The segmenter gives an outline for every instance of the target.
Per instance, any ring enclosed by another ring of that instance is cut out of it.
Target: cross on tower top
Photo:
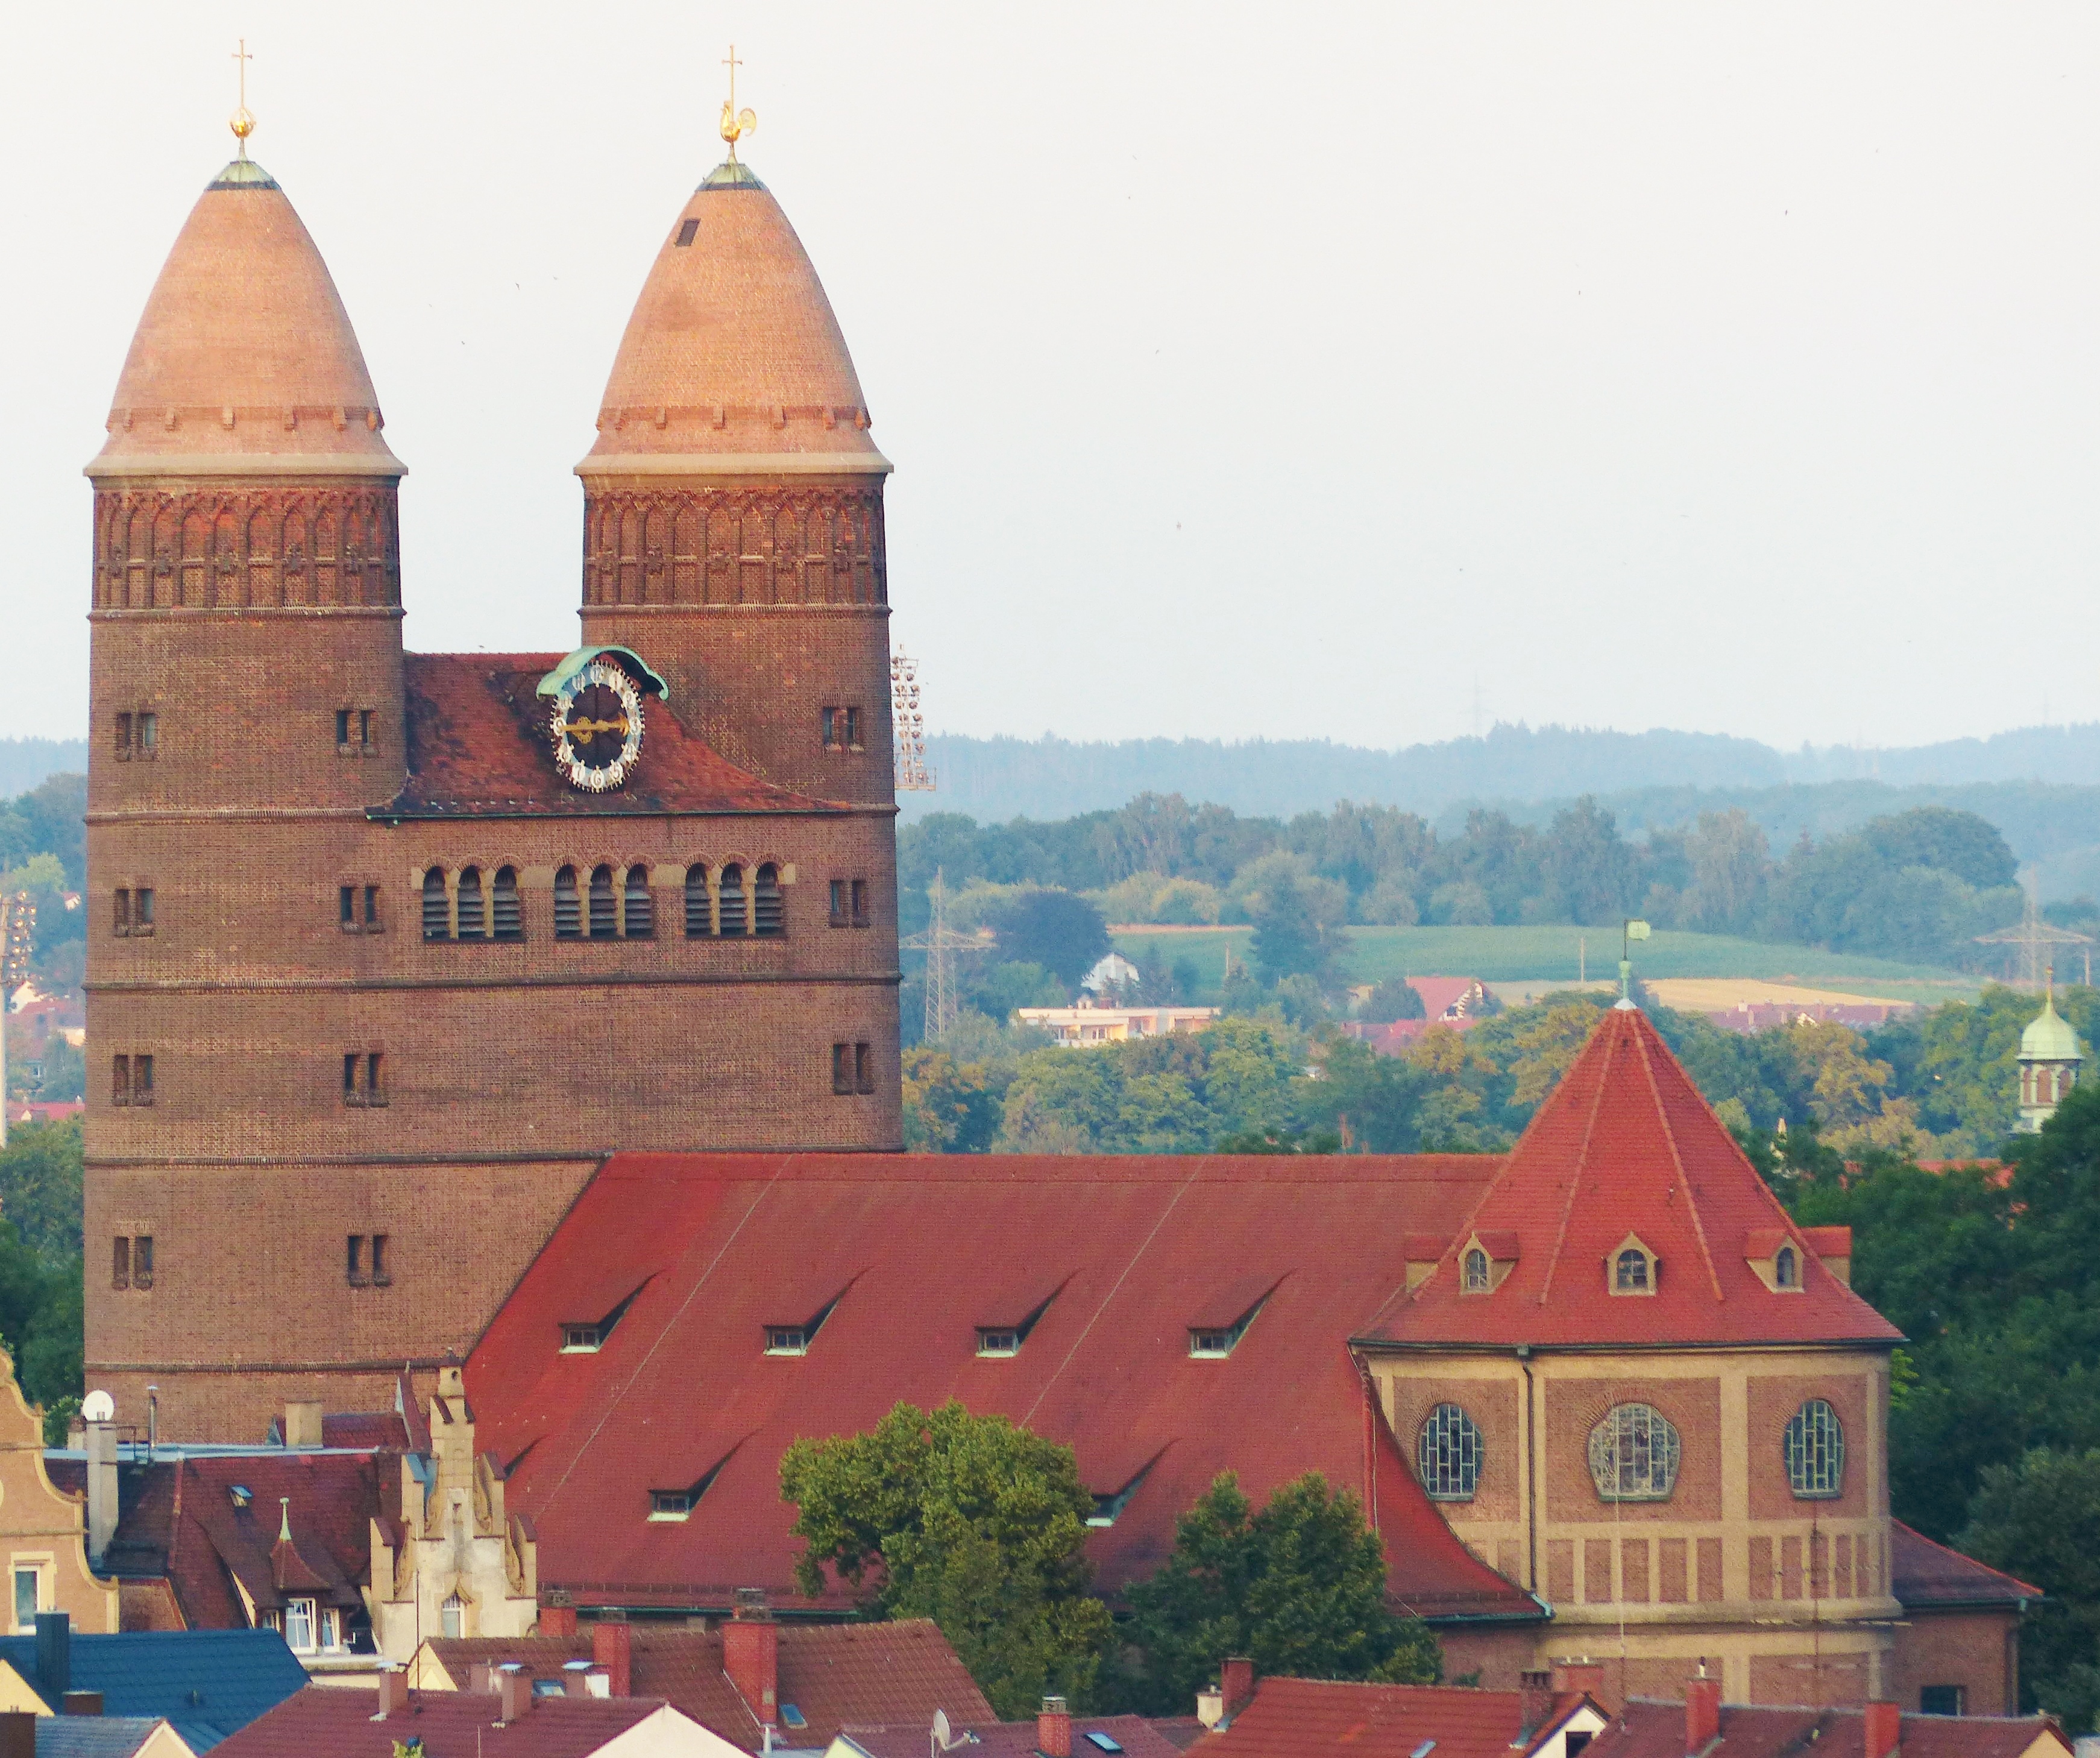
[[[236,60],[238,76],[238,107],[229,119],[229,126],[239,144],[238,156],[243,159],[246,157],[245,141],[257,126],[256,120],[245,104],[245,65],[253,58],[245,50],[245,41],[243,38],[231,58]]]
[[[738,111],[735,101],[735,70],[741,63],[735,55],[733,42],[724,64],[729,68],[729,96],[721,110],[719,130],[721,137],[727,144],[729,161],[735,164],[736,159],[736,144],[739,139],[756,130],[756,115],[749,108]]]

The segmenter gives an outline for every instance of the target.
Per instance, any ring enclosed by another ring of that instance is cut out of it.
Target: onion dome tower
[[[885,806],[893,805],[882,489],[890,465],[873,444],[862,391],[844,338],[814,268],[778,201],[735,154],[735,139],[754,125],[732,99],[722,117],[730,157],[695,190],[669,225],[620,343],[599,411],[597,442],[576,469],[586,492],[581,621],[585,645],[630,647],[667,677],[678,713],[717,749],[770,780],[818,797]]]
[[[2024,1028],[2017,1058],[2020,1083],[2018,1131],[2023,1133],[2037,1133],[2076,1084],[2083,1060],[2076,1030],[2054,1008],[2052,980],[2043,1012]]]

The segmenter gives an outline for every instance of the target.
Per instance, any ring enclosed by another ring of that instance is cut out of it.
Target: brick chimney
[[[64,1693],[60,1714],[70,1716],[101,1716],[104,1712],[104,1694],[99,1690],[72,1690]]]
[[[1901,1750],[1901,1711],[1898,1703],[1872,1700],[1865,1704],[1864,1713],[1864,1758],[1891,1758]]]
[[[1544,1670],[1525,1670],[1520,1674],[1520,1738],[1528,1738],[1538,1731],[1550,1714],[1555,1698],[1552,1672]]]
[[[388,1666],[378,1674],[378,1719],[385,1719],[390,1716],[404,1712],[408,1707],[408,1673],[399,1666]]]
[[[616,1698],[631,1696],[631,1628],[624,1619],[601,1619],[592,1624],[593,1657],[596,1666],[602,1668],[607,1677],[607,1694]]]
[[[1691,1758],[1701,1752],[1718,1736],[1720,1723],[1721,1681],[1707,1676],[1703,1663],[1698,1676],[1686,1681],[1686,1758]]]
[[[765,1726],[778,1725],[779,1628],[760,1588],[737,1589],[733,1619],[722,1627],[724,1670],[754,1717]]]
[[[572,1638],[577,1634],[578,1623],[576,1609],[572,1603],[558,1603],[543,1598],[540,1606],[537,1620],[537,1633],[543,1637]]]
[[[1233,1717],[1251,1701],[1255,1694],[1255,1668],[1251,1659],[1242,1656],[1227,1657],[1221,1667],[1220,1685],[1224,1717]]]
[[[0,1758],[34,1758],[36,1715],[33,1712],[0,1712]]]
[[[1585,1658],[1580,1660],[1564,1659],[1554,1662],[1551,1671],[1551,1683],[1556,1693],[1585,1692],[1611,1713],[1616,1713],[1619,1705],[1605,1694],[1605,1665]]]
[[[498,1669],[500,1702],[499,1724],[506,1725],[519,1719],[532,1708],[533,1702],[533,1677],[521,1663],[507,1662]]]
[[[1071,1719],[1065,1698],[1058,1695],[1043,1698],[1037,1723],[1037,1751],[1043,1758],[1071,1758]]]

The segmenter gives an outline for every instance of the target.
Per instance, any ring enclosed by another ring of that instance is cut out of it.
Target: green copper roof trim
[[[748,167],[739,161],[725,161],[704,179],[696,192],[730,188],[748,188],[763,191],[765,188]]]
[[[619,645],[580,648],[566,656],[553,670],[540,679],[536,687],[536,695],[545,697],[557,695],[572,678],[599,657],[609,655],[625,661],[667,704],[670,697],[667,682],[630,649]]]
[[[245,158],[238,158],[228,163],[207,187],[211,190],[246,188],[276,190],[280,187],[258,162]]]

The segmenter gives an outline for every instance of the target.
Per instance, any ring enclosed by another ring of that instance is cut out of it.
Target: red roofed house
[[[1330,1752],[1353,1758],[1414,1758],[1433,1749],[1440,1758],[1575,1758],[1607,1725],[1607,1712],[1578,1684],[1567,1677],[1540,1672],[1528,1675],[1519,1690],[1498,1690],[1270,1677],[1252,1685],[1252,1696],[1199,1746],[1204,1758],[1312,1758]]]
[[[1586,1750],[1588,1758],[1800,1758],[1809,1753],[1818,1758],[2068,1758],[2073,1745],[2054,1720],[2039,1716],[2009,1719],[1904,1714],[1894,1702],[1873,1702],[1860,1707],[1737,1707],[1722,1704],[1718,1680],[1687,1681],[1688,1702],[1630,1700]]]

